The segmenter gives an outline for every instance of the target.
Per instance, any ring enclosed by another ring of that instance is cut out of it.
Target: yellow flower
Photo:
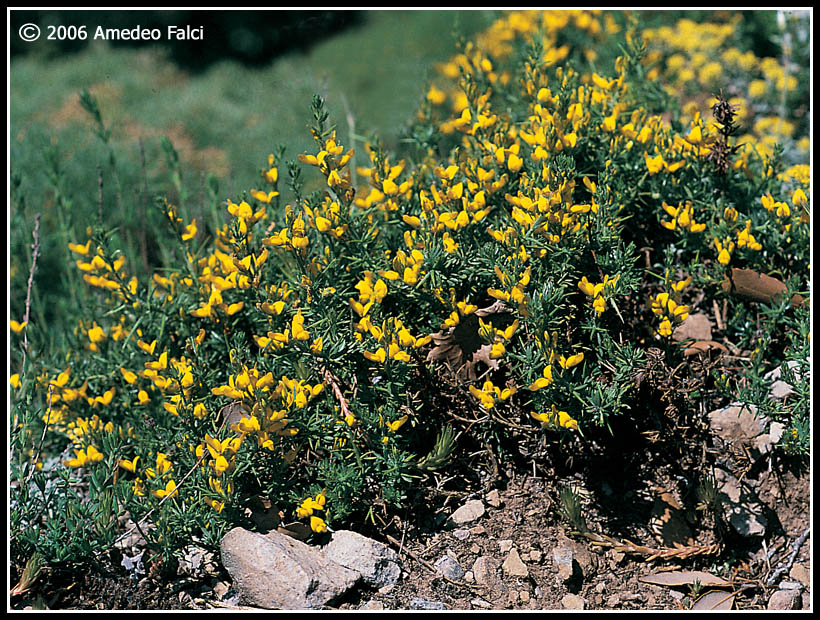
[[[182,241],[187,241],[192,239],[196,236],[197,232],[197,228],[196,219],[193,219],[191,223],[187,226],[186,226],[184,231],[181,237]]]
[[[177,488],[176,484],[173,480],[169,480],[164,489],[160,489],[152,492],[155,496],[161,499],[172,495],[176,492]]]
[[[81,450],[74,450],[75,454],[75,458],[64,461],[64,465],[71,467],[81,467],[87,464],[92,464],[101,461],[103,457],[102,453],[97,450],[93,445],[89,445],[87,450],[79,449]]]
[[[23,322],[21,323],[15,320],[10,320],[10,326],[11,330],[15,333],[21,333],[26,326],[28,322]]]
[[[662,154],[658,154],[658,155],[654,157],[650,157],[648,153],[644,153],[646,165],[648,170],[650,174],[655,174],[663,170],[666,164]]]
[[[139,459],[139,456],[135,456],[133,460],[120,459],[118,465],[129,472],[136,473],[136,469],[137,463]]]
[[[529,390],[534,391],[541,389],[548,386],[553,382],[552,369],[551,365],[547,365],[544,369],[542,378],[540,377],[528,387]]]
[[[583,352],[573,355],[568,358],[561,356],[559,358],[559,363],[563,369],[568,369],[572,367],[577,365],[583,361],[584,357]]]
[[[313,531],[317,533],[323,533],[327,531],[327,526],[323,519],[319,517],[315,516],[311,516],[310,522],[310,526]]]

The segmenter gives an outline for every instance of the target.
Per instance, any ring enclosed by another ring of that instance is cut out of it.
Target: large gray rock
[[[334,532],[331,540],[322,550],[325,556],[340,565],[349,569],[357,571],[368,585],[378,588],[393,585],[398,581],[401,571],[398,554],[391,548],[379,542],[352,531],[342,530]]]
[[[330,605],[356,584],[362,578],[359,573],[344,567],[327,557],[316,548],[274,530],[264,535],[239,528],[235,528],[226,534],[221,542],[222,563],[231,576],[242,604],[269,609],[317,609]]]

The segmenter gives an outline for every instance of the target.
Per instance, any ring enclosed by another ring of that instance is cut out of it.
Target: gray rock
[[[448,609],[444,603],[439,601],[433,601],[420,597],[415,597],[410,600],[408,608],[412,610],[444,610]]]
[[[376,611],[380,611],[384,610],[384,604],[380,601],[373,599],[363,604],[358,608],[361,610]]]
[[[472,522],[482,517],[485,513],[485,508],[481,500],[470,500],[452,513],[448,520],[449,524],[456,526],[464,525]]]
[[[723,442],[739,450],[750,447],[752,454],[761,455],[770,452],[775,444],[781,439],[784,425],[772,421],[766,416],[758,413],[756,407],[750,404],[744,405],[737,403],[712,412],[708,416],[712,432]]]
[[[456,539],[463,541],[470,537],[470,531],[465,528],[460,528],[453,531],[452,534]]]
[[[434,564],[434,566],[439,573],[448,578],[456,581],[461,580],[464,576],[465,572],[464,570],[457,561],[448,555],[442,555]]]
[[[562,544],[555,548],[552,553],[553,565],[557,570],[559,579],[564,582],[569,581],[574,576],[574,557],[572,548],[566,544]]]
[[[342,566],[360,573],[365,583],[376,588],[380,588],[390,585],[394,585],[399,579],[401,572],[398,553],[386,545],[352,531],[341,530],[334,533],[331,540],[322,550],[325,556]]]
[[[344,567],[329,559],[317,549],[274,530],[265,535],[248,531],[242,528],[235,528],[224,536],[220,546],[223,565],[231,576],[242,603],[246,605],[268,609],[318,609],[331,604],[355,585],[362,578],[359,573]]]

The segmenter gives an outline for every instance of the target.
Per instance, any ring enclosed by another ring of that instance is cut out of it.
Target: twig
[[[35,222],[33,234],[32,253],[32,261],[27,286],[27,290],[25,306],[25,315],[23,321],[23,347],[22,368],[25,368],[29,346],[27,335],[28,327],[28,323],[30,319],[31,299],[31,293],[33,285],[33,281],[40,252],[39,228],[40,224],[40,213],[35,214]],[[17,431],[18,421],[18,417],[15,413],[12,424],[12,432]],[[9,459],[12,460],[14,456],[15,445],[12,441],[9,454]]]
[[[36,453],[30,463],[31,467],[23,484],[27,486],[36,468],[36,464],[41,456],[43,442],[50,423],[50,418],[52,410],[52,403],[53,387],[49,384],[48,395],[48,402],[47,415],[45,423],[37,448]]]
[[[628,540],[620,541],[609,536],[591,532],[572,532],[587,538],[594,546],[602,546],[611,548],[617,552],[645,556],[647,562],[658,560],[677,559],[683,560],[693,556],[706,555],[718,555],[721,551],[721,545],[717,543],[706,545],[696,545],[673,547],[654,548],[634,543]]]
[[[808,537],[810,533],[810,526],[807,526],[803,533],[798,537],[792,545],[792,551],[786,562],[780,567],[774,571],[766,581],[766,585],[771,586],[779,576],[781,574],[791,569],[802,545]]]
[[[713,299],[713,308],[718,330],[722,332],[724,329],[723,323],[719,307],[716,299]]]
[[[31,292],[33,284],[33,280],[36,269],[37,262],[40,254],[39,225],[40,227],[40,213],[35,214],[35,225],[33,233],[32,254],[32,261],[27,286],[27,291],[25,307],[23,346],[23,366],[25,366],[26,355],[29,349],[27,335],[27,327],[30,316],[31,298]]]
[[[101,225],[103,221],[103,181],[102,168],[99,164],[97,167],[98,179],[98,221]]]

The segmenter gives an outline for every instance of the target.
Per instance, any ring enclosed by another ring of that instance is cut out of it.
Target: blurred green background
[[[313,94],[322,95],[344,145],[363,153],[362,140],[375,131],[389,147],[395,147],[425,93],[426,82],[438,61],[445,61],[459,50],[460,42],[490,25],[497,14],[489,11],[369,11],[365,12],[235,11],[222,12],[160,11],[11,11],[12,53],[10,63],[10,318],[23,319],[35,213],[40,213],[41,254],[34,280],[32,314],[41,327],[77,313],[75,287],[82,286],[66,242],[86,242],[86,227],[96,224],[102,212],[104,226],[119,229],[117,243],[138,275],[163,264],[161,226],[151,205],[156,195],[180,205],[183,218],[206,217],[216,200],[237,199],[250,188],[262,188],[260,171],[279,144],[286,148],[285,161],[316,148],[308,129]],[[205,40],[132,46],[92,40],[95,27],[162,27],[170,23],[205,27]],[[84,43],[47,41],[48,25],[87,25],[88,39]],[[111,131],[107,144],[94,133],[95,121],[79,102],[83,88],[97,99],[104,127]],[[37,42],[24,44],[16,34],[22,23],[38,23],[43,33]],[[161,144],[167,136],[179,157],[178,172]]]

